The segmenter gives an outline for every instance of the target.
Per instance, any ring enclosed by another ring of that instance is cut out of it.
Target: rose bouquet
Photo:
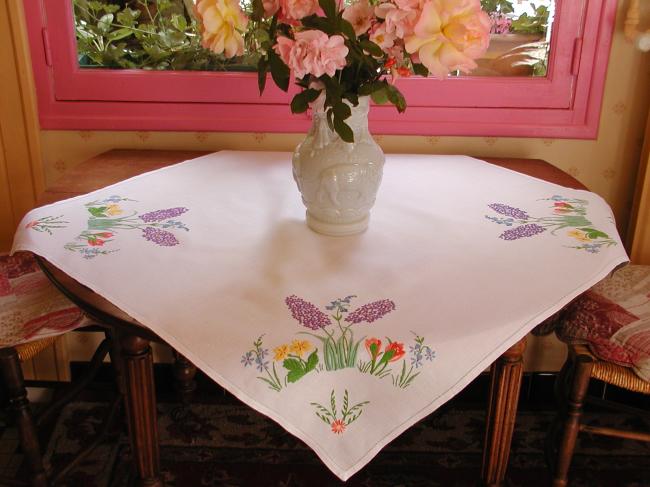
[[[245,42],[261,54],[257,65],[260,93],[264,90],[268,71],[278,87],[287,92],[291,78],[302,90],[292,98],[291,109],[294,114],[306,111],[311,103],[318,99],[327,116],[328,126],[347,142],[353,142],[353,132],[345,121],[351,114],[351,106],[357,106],[359,97],[369,95],[376,104],[391,103],[402,113],[406,108],[406,100],[395,84],[398,78],[412,75],[445,77],[452,71],[468,72],[477,66],[474,61],[487,50],[491,25],[490,17],[481,10],[480,0],[354,0],[350,3],[339,0],[254,0],[245,14],[237,0],[197,0],[196,13],[201,26],[203,46],[228,58],[244,54]]]

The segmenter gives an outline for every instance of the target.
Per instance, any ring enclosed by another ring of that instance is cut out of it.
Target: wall
[[[617,24],[610,60],[598,140],[564,140],[560,139],[508,138],[429,137],[381,136],[376,138],[387,153],[402,153],[468,154],[472,155],[537,158],[544,159],[573,175],[593,191],[604,197],[613,208],[622,236],[628,223],[650,94],[650,67],[649,56],[634,49],[623,37],[622,26],[627,2],[620,1]],[[42,131],[43,165],[46,181],[50,182],[67,169],[95,154],[114,148],[218,150],[222,149],[291,151],[302,138],[300,134],[262,134],[258,133],[238,134],[225,133]],[[533,344],[528,349],[538,351],[528,355],[528,366],[539,370],[556,368],[564,355],[551,339]],[[72,358],[88,356],[89,344],[77,342],[91,340],[84,334],[77,334],[69,339]],[[546,351],[543,361],[540,351]]]

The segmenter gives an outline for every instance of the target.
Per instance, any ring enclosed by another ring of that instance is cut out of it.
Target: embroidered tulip
[[[424,3],[422,11],[413,30],[413,34],[405,37],[405,47],[408,53],[417,55],[421,63],[425,65],[434,76],[443,79],[453,70],[460,70],[464,72],[469,72],[477,66],[474,60],[484,54],[488,46],[491,23],[488,15],[480,9],[480,0],[428,0]]]
[[[202,29],[202,46],[218,54],[222,53],[228,58],[244,54],[244,42],[242,34],[246,30],[248,19],[242,11],[237,0],[199,0],[196,5],[196,13]]]
[[[388,357],[385,362],[393,362],[400,359],[405,353],[404,347],[403,343],[396,342],[392,342],[386,347],[383,358]]]
[[[105,242],[104,240],[93,237],[89,237],[88,240],[88,244],[91,246],[103,246]]]
[[[367,350],[373,361],[375,360],[378,355],[381,348],[381,340],[375,338],[365,339],[365,346]]]

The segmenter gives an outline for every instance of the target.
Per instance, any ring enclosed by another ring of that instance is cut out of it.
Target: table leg
[[[526,345],[526,338],[524,337],[499,357],[491,367],[491,379],[486,430],[483,453],[482,472],[482,480],[484,485],[491,486],[499,486],[505,478],[515,420],[523,370],[522,356]]]
[[[190,402],[191,397],[197,386],[195,379],[197,368],[186,358],[181,354],[174,350],[174,354],[175,360],[173,369],[175,381],[175,387],[180,396],[182,403],[186,404]]]
[[[155,390],[153,375],[153,363],[150,345],[148,340],[132,335],[126,334],[120,337],[121,353],[123,360],[123,370],[126,392],[125,399],[127,420],[132,451],[139,478],[138,487],[163,487],[160,470],[160,457],[157,426]]]

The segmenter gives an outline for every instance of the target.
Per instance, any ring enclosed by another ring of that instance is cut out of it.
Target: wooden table
[[[51,279],[69,298],[97,320],[117,329],[123,362],[118,368],[122,376],[130,438],[140,486],[163,486],[161,478],[156,413],[155,389],[153,379],[153,366],[150,341],[162,341],[153,332],[89,289],[74,280],[47,262],[42,261],[44,269]],[[491,379],[481,477],[484,485],[499,485],[505,478],[523,371],[522,357],[525,347],[525,337],[505,352],[491,367]],[[39,204],[50,203],[89,192],[140,174],[167,166],[181,161],[202,156],[206,152],[182,151],[158,151],[112,150],[82,163],[68,172],[42,195]],[[575,189],[587,189],[571,176],[542,160],[501,158],[480,158],[490,163]],[[176,375],[189,389],[194,368],[180,357]]]

